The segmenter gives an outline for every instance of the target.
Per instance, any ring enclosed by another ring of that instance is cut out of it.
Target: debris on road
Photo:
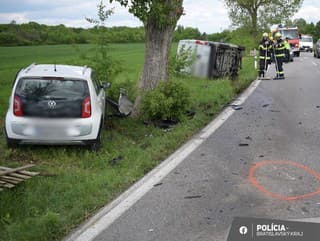
[[[164,183],[161,182],[160,183],[154,184],[154,187],[160,186]]]
[[[185,196],[184,199],[193,199],[200,198],[203,196],[199,195],[194,195],[192,196]]]
[[[264,104],[262,107],[264,108],[269,106],[269,104]]]
[[[252,138],[249,136],[248,136],[244,139],[252,141]]]
[[[126,92],[126,90],[122,88],[120,88],[120,92],[118,102],[115,101],[108,97],[106,97],[106,103],[110,105],[117,113],[116,114],[120,116],[118,117],[124,117],[130,115],[131,112],[133,108],[133,104],[128,98]]]
[[[187,110],[186,112],[186,116],[190,119],[191,119],[195,116],[196,112],[192,110]]]
[[[280,113],[279,112],[281,111],[277,110],[270,110],[270,112]]]
[[[243,109],[243,107],[239,105],[228,105],[235,110],[239,110]]]
[[[249,146],[249,144],[247,143],[239,143],[239,146],[244,147],[245,146]]]
[[[121,88],[120,89],[120,96],[119,94],[118,104],[119,112],[124,115],[127,116],[130,114],[133,108],[133,103],[128,99],[127,94],[125,89]]]
[[[149,125],[153,125],[155,127],[166,130],[172,129],[174,125],[178,124],[178,121],[174,120],[162,120],[146,121],[147,120],[143,121],[143,124],[148,126]]]
[[[36,165],[30,164],[30,165],[26,165],[21,167],[15,168],[11,168],[0,166],[0,191],[2,191],[4,187],[5,188],[12,188],[16,185],[39,174],[38,172],[34,172],[26,171],[25,170],[35,166]]]
[[[110,166],[111,165],[115,165],[119,163],[123,158],[121,155],[119,156],[114,158],[109,161]]]

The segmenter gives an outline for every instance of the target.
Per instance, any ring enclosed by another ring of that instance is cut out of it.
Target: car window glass
[[[48,79],[26,78],[22,78],[24,79],[20,79],[16,89],[16,94],[23,96],[28,99],[39,99],[37,100],[46,99],[72,99],[83,98],[88,95],[88,89],[87,82],[83,80],[56,79],[52,78]]]
[[[97,95],[99,95],[101,88],[101,84],[97,77],[96,73],[94,72],[92,72],[92,78],[91,78],[93,82],[94,87],[96,91]]]

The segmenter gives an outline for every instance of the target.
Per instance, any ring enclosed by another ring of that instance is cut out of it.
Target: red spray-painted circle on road
[[[254,164],[250,167],[249,174],[249,181],[257,188],[265,194],[272,197],[277,199],[289,201],[290,200],[298,200],[303,199],[314,196],[320,194],[320,187],[316,191],[297,196],[286,196],[275,193],[272,192],[267,189],[261,184],[258,181],[255,175],[256,171],[260,168],[264,166],[272,164],[277,165],[288,165],[296,167],[305,171],[309,174],[315,178],[320,181],[320,174],[306,166],[295,162],[280,160],[267,160],[265,161],[259,162]]]

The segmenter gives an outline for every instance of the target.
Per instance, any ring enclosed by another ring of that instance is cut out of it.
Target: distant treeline
[[[55,44],[85,44],[96,43],[99,38],[99,29],[95,27],[87,29],[83,28],[78,28],[66,27],[65,25],[51,26],[31,22],[24,24],[17,24],[13,21],[8,24],[0,24],[0,46],[36,45]],[[208,34],[202,33],[196,28],[180,26],[179,24],[174,32],[173,41],[177,42],[182,39],[198,39],[237,44],[248,48],[246,49],[255,48],[257,44],[250,36],[250,34],[246,28],[239,28],[231,30],[225,30],[219,33]],[[104,29],[104,39],[110,43],[132,43],[145,42],[145,33],[143,27],[137,27],[133,28],[127,27],[112,27]],[[300,33],[305,34],[309,34],[313,36],[315,41],[320,38],[320,20],[316,24],[312,23],[307,23],[304,19],[300,18],[288,23],[287,26],[298,26]]]
[[[81,28],[66,27],[65,25],[50,26],[34,22],[30,22],[25,24],[17,24],[13,21],[9,24],[0,24],[0,46],[7,46],[29,45],[60,44],[81,44],[94,43],[97,41],[99,34],[99,30],[95,27],[87,29]],[[131,43],[144,42],[145,40],[144,27],[138,27],[132,28],[128,27],[109,27],[111,28],[106,28],[104,32],[106,41],[113,43]],[[174,41],[178,41],[182,39],[199,39],[207,37],[196,28],[178,26],[174,34]]]

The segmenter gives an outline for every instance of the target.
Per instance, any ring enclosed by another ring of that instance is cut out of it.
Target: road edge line
[[[63,239],[63,241],[90,241],[97,237],[102,231],[106,229],[139,200],[175,168],[186,159],[185,158],[195,150],[207,139],[236,111],[230,107],[226,107],[221,113],[199,132],[167,158],[118,197],[104,207],[88,220],[73,232]],[[248,88],[233,101],[231,105],[242,105],[246,100],[254,91],[262,81],[257,79],[250,84]]]

